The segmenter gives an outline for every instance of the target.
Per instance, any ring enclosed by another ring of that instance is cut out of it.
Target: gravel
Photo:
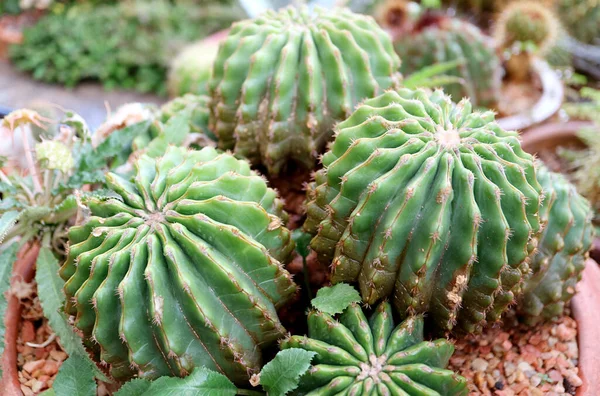
[[[471,394],[506,396],[521,395],[541,396],[566,395],[574,395],[578,387],[582,385],[578,372],[577,322],[567,314],[553,323],[545,323],[530,327],[518,322],[513,312],[501,324],[486,330],[482,335],[470,336],[457,340],[455,344],[455,353],[450,360],[449,369],[456,371],[468,379]]]

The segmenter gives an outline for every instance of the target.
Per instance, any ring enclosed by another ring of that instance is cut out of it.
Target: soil
[[[504,80],[501,89],[501,98],[498,106],[498,110],[501,116],[508,116],[520,113],[527,109],[531,109],[538,101],[542,95],[542,85],[538,75],[533,74],[531,79],[525,82],[513,81]]]
[[[471,394],[506,396],[519,395],[575,395],[576,389],[582,385],[582,380],[579,376],[578,362],[579,354],[577,339],[577,323],[568,313],[554,322],[542,323],[532,327],[519,323],[514,313],[510,312],[500,325],[488,329],[478,336],[470,336],[457,341],[455,345],[455,353],[450,360],[449,369],[456,371],[468,379]]]
[[[35,281],[21,288],[22,322],[17,343],[19,376],[21,384],[21,390],[25,396],[36,394],[50,388],[62,362],[67,358],[67,354],[63,352],[47,322],[43,314],[37,293]]]

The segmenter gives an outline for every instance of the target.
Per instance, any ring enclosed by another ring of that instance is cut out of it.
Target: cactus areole
[[[316,173],[315,181],[309,188],[308,217],[304,227],[306,231],[315,235],[310,244],[321,260],[332,265],[333,283],[358,281],[364,302],[372,304],[391,295],[400,315],[427,312],[426,317],[439,329],[450,330],[457,326],[465,332],[479,331],[487,322],[496,321],[514,300],[529,269],[530,254],[534,251],[540,226],[538,217],[541,187],[536,180],[532,157],[521,149],[518,133],[504,131],[494,121],[493,112],[473,112],[468,99],[455,104],[443,92],[402,89],[365,101],[348,119],[337,126],[335,141],[323,158],[324,168]]]
[[[281,349],[300,348],[317,353],[313,360],[313,366],[300,378],[299,394],[320,395],[409,395],[413,396],[440,395],[460,396],[468,393],[466,379],[445,368],[454,350],[453,344],[444,339],[439,339],[432,342],[425,342],[423,338],[424,319],[421,315],[411,317],[394,328],[391,305],[387,303],[380,303],[369,321],[357,304],[350,305],[340,317],[339,321],[324,313],[315,311],[309,313],[308,318],[309,337],[293,336],[281,342]]]
[[[282,226],[282,204],[263,179],[250,170],[248,163],[210,148],[193,152],[171,147],[160,160],[142,156],[135,164],[135,176],[131,182],[112,174],[107,174],[107,183],[119,197],[103,201],[92,199],[87,203],[91,215],[83,225],[70,228],[68,259],[59,272],[65,280],[66,312],[75,316],[75,326],[82,331],[86,339],[99,347],[101,361],[110,364],[113,377],[124,378],[137,374],[148,379],[165,375],[184,376],[197,366],[203,366],[225,374],[237,383],[245,382],[251,373],[261,367],[261,348],[285,334],[275,309],[288,301],[297,288],[281,263],[286,263],[294,247],[289,231]]]
[[[352,13],[347,9],[332,10],[288,7],[277,12],[269,11],[256,19],[233,24],[229,35],[221,45],[209,84],[209,90],[213,100],[210,121],[211,129],[218,135],[221,148],[230,149],[250,159],[254,163],[263,165],[275,176],[293,163],[309,170],[315,167],[318,155],[324,150],[334,124],[349,116],[358,102],[381,93],[385,89],[398,85],[400,61],[393,48],[389,37],[372,18]]]

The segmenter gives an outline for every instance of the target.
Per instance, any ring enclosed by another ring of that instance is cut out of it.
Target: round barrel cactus
[[[600,1],[596,0],[557,0],[556,5],[558,13],[563,24],[569,33],[578,40],[588,44],[595,44],[600,45]]]
[[[466,379],[445,368],[454,350],[453,344],[443,338],[431,342],[424,341],[423,334],[424,321],[422,316],[411,317],[394,328],[390,303],[380,303],[369,322],[359,306],[354,304],[347,308],[337,321],[328,314],[316,311],[310,312],[308,316],[309,336],[293,336],[281,342],[281,349],[299,348],[314,352],[313,365],[301,378],[298,390],[300,394],[321,395],[345,394],[352,395],[410,395],[414,396],[437,395],[468,395]]]
[[[324,168],[316,173],[314,186],[309,189],[305,230],[314,235],[311,245],[322,262],[331,263],[333,283],[358,281],[364,303],[372,304],[390,295],[401,316],[424,312],[433,325],[442,330],[458,329],[468,332],[479,331],[487,322],[496,321],[514,300],[529,269],[530,256],[535,247],[540,226],[538,217],[541,187],[536,179],[532,156],[522,150],[517,133],[502,130],[495,122],[493,112],[473,112],[468,99],[455,104],[441,91],[399,89],[366,101],[348,119],[337,126],[335,140],[323,158]]]
[[[264,179],[250,170],[248,163],[208,147],[200,151],[192,151],[171,147],[159,160],[142,155],[135,164],[135,174],[130,182],[111,172],[106,177],[109,186],[118,197],[106,200],[90,198],[87,203],[90,212],[86,222],[70,229],[68,258],[59,272],[65,281],[66,312],[75,316],[74,324],[88,340],[99,346],[101,362],[111,365],[111,374],[118,379],[137,374],[146,379],[165,375],[183,376],[199,365],[223,373],[237,383],[243,383],[252,371],[261,368],[261,349],[284,335],[285,331],[275,311],[295,294],[296,286],[283,266],[289,259],[294,247],[290,232],[282,224],[286,216],[274,190],[268,188]]]
[[[459,77],[462,81],[445,85],[444,89],[456,103],[464,97],[469,97],[474,106],[492,107],[499,101],[501,81],[501,73],[500,60],[496,53],[491,38],[485,35],[474,25],[464,21],[429,12],[425,12],[409,33],[395,36],[394,48],[402,60],[401,72],[406,75],[414,73],[426,67],[441,63],[461,60],[464,62],[453,70],[445,72],[446,75]]]
[[[512,2],[507,8],[503,10],[495,24],[494,33],[495,39],[498,44],[504,48],[511,49],[516,45],[526,50],[528,45],[535,45],[533,52],[541,53],[545,53],[555,45],[558,37],[560,24],[552,11],[542,3],[535,1]]]
[[[372,18],[353,13],[347,9],[331,10],[287,7],[277,12],[269,11],[257,18],[234,24],[228,36],[221,45],[214,66],[209,88],[213,100],[210,121],[211,128],[219,138],[220,148],[231,149],[256,163],[264,165],[271,174],[276,175],[285,168],[298,165],[309,170],[315,168],[317,156],[324,150],[334,124],[350,115],[356,104],[395,85],[399,77],[397,71],[401,63],[394,51],[390,38]]]
[[[565,304],[571,300],[576,290],[576,285],[579,280],[589,254],[594,234],[594,229],[591,221],[593,214],[589,202],[578,193],[573,185],[561,175],[550,171],[543,164],[539,163],[537,177],[542,186],[545,197],[540,210],[540,218],[546,225],[540,238],[537,251],[531,263],[532,275],[524,284],[524,293],[520,301],[519,308],[530,323],[551,319],[562,315]]]

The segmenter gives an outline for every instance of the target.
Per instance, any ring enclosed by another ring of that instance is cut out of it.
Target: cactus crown
[[[213,101],[211,109],[211,129],[218,135],[221,148],[234,150],[257,164],[264,164],[272,175],[279,173],[287,163],[297,163],[308,169],[314,168],[318,154],[324,149],[334,123],[347,117],[357,103],[366,98],[371,97],[396,84],[398,79],[397,72],[400,62],[392,47],[391,40],[372,18],[352,13],[348,10],[328,11],[317,7],[312,13],[305,7],[288,7],[277,12],[269,11],[257,19],[236,23],[221,46],[215,62],[209,88]]]
[[[281,342],[281,349],[300,348],[314,352],[313,365],[300,381],[299,392],[318,395],[325,394],[374,395],[379,396],[394,394],[403,395],[467,395],[466,379],[445,368],[454,349],[453,345],[445,339],[439,339],[432,342],[424,342],[423,337],[424,320],[422,316],[411,317],[394,328],[392,313],[390,304],[385,302],[379,305],[369,322],[358,304],[350,305],[337,320],[325,313],[313,311],[308,314],[309,337],[293,336]]]
[[[537,251],[532,260],[532,276],[524,284],[524,293],[521,298],[520,309],[530,323],[534,323],[542,319],[551,319],[562,314],[566,303],[574,296],[576,283],[580,280],[593,239],[594,229],[591,221],[593,215],[588,201],[576,192],[576,188],[560,174],[552,172],[540,162],[537,167],[537,178],[543,188],[545,198],[540,210],[540,218],[546,225],[540,238]]]
[[[143,155],[135,164],[135,175],[131,182],[111,173],[106,176],[108,185],[119,196],[108,200],[90,199],[87,203],[91,215],[84,224],[70,229],[68,258],[59,272],[65,281],[66,312],[76,316],[75,323],[87,339],[98,344],[102,361],[111,365],[111,374],[119,379],[138,372],[141,377],[154,378],[164,375],[184,375],[197,366],[203,366],[223,373],[238,383],[248,379],[248,373],[260,367],[262,347],[286,333],[277,317],[276,308],[285,303],[295,292],[296,287],[282,264],[288,260],[294,246],[289,231],[282,226],[282,204],[263,179],[250,170],[248,163],[210,148],[192,152],[170,147],[162,158],[156,160]]]
[[[487,321],[495,321],[514,299],[524,275],[528,273],[528,259],[534,248],[539,226],[538,214],[541,188],[536,180],[532,157],[521,149],[517,133],[504,131],[494,121],[493,112],[473,113],[468,99],[455,104],[441,92],[402,89],[389,92],[367,101],[336,128],[336,139],[323,158],[324,168],[316,173],[315,182],[310,189],[305,230],[314,235],[311,245],[323,261],[332,263],[332,279],[333,283],[359,281],[363,301],[370,304],[393,294],[395,306],[402,315],[425,312],[439,329],[452,329],[457,321],[462,331],[478,331]]]
[[[495,39],[498,44],[504,48],[511,48],[517,45],[526,47],[531,44],[535,47],[534,52],[545,53],[556,44],[560,27],[558,20],[554,14],[549,8],[538,2],[534,1],[523,1],[521,2],[514,2],[504,9],[495,23],[494,32]]]
[[[500,95],[501,75],[500,60],[496,53],[491,38],[483,34],[475,25],[431,11],[427,11],[422,14],[419,19],[414,22],[409,32],[395,36],[394,45],[396,51],[402,60],[400,71],[405,75],[411,74],[431,65],[460,60],[464,61],[461,65],[447,74],[460,78],[461,81],[445,85],[444,89],[456,103],[464,97],[469,97],[475,106],[490,107],[497,103]]]

